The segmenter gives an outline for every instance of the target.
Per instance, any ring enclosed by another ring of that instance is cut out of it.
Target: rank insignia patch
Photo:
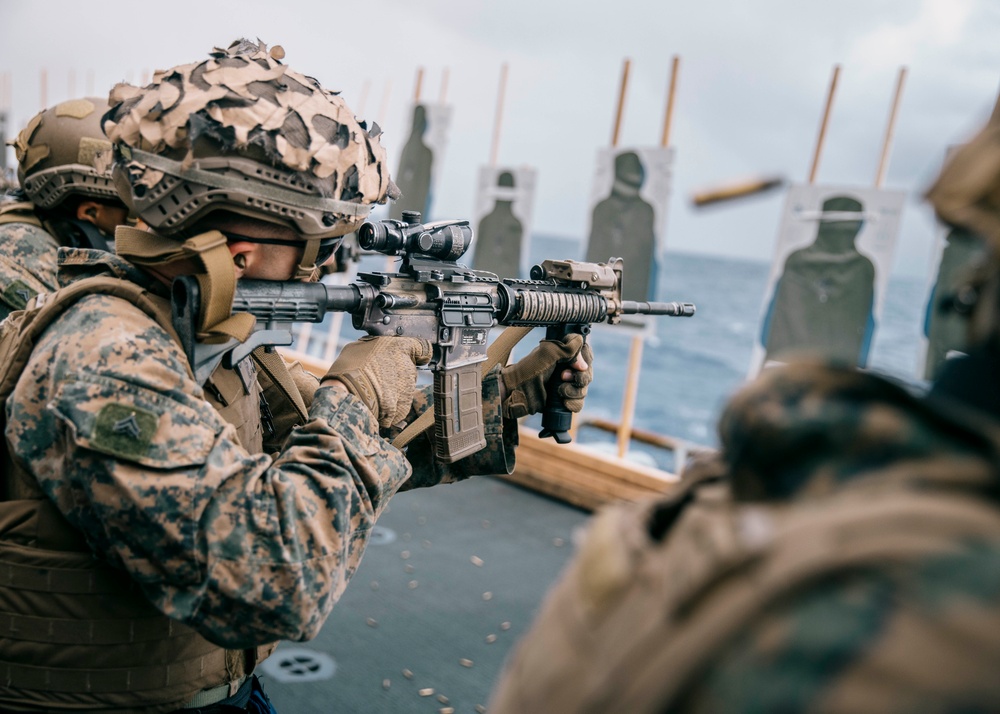
[[[157,414],[129,405],[113,403],[104,406],[98,413],[91,443],[92,447],[103,452],[128,458],[135,458],[145,455],[149,445],[157,429],[159,418]]]
[[[28,301],[37,294],[36,291],[20,280],[15,280],[2,292],[2,300],[16,309],[22,309],[26,306]]]

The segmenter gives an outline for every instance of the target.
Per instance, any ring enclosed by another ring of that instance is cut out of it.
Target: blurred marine
[[[117,226],[125,223],[128,212],[113,186],[108,171],[96,168],[98,154],[112,148],[101,128],[101,118],[108,108],[107,99],[89,97],[63,102],[34,116],[12,142],[17,156],[20,187],[11,200],[0,203],[0,319],[23,307],[31,297],[57,288],[57,250],[61,246],[108,250]]]
[[[926,196],[944,221],[982,236],[989,248],[977,275],[959,291],[969,333],[968,355],[949,360],[929,394],[917,396],[891,381],[848,367],[803,361],[768,370],[731,400],[718,423],[721,452],[689,467],[680,486],[669,497],[608,508],[595,517],[577,554],[545,601],[534,625],[511,655],[488,708],[491,714],[610,712],[981,712],[1000,708],[1000,383],[1000,122],[996,118],[948,163]]]

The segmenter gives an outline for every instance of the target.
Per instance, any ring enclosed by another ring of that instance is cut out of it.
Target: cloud
[[[671,57],[679,54],[681,66],[672,137],[678,153],[666,240],[671,249],[769,259],[783,202],[777,193],[707,212],[694,212],[686,200],[693,188],[747,174],[777,172],[796,182],[807,176],[832,67],[841,63],[843,70],[820,169],[820,182],[871,186],[898,66],[909,66],[886,186],[918,195],[949,145],[964,138],[988,115],[1000,81],[1000,5],[996,0],[844,0],[822,3],[793,0],[707,0],[684,4],[654,0],[577,0],[570,13],[564,3],[515,0],[488,3],[463,0],[377,0],[360,10],[342,3],[316,0],[283,0],[279,12],[266,0],[173,0],[170,11],[129,0],[48,0],[45,12],[57,18],[41,34],[22,31],[38,21],[37,1],[0,0],[0,72],[13,72],[15,109],[10,126],[16,128],[38,110],[39,69],[49,69],[49,103],[67,98],[66,73],[75,69],[78,92],[91,75],[98,93],[130,74],[137,82],[145,70],[200,58],[212,47],[244,34],[286,47],[289,64],[340,91],[354,107],[367,81],[366,114],[384,124],[388,149],[394,160],[402,146],[417,67],[425,67],[423,96],[438,97],[445,68],[449,70],[447,97],[455,117],[437,195],[440,217],[462,217],[471,210],[477,165],[488,161],[500,64],[510,64],[500,148],[500,162],[535,165],[539,172],[534,227],[537,232],[574,236],[584,234],[597,151],[609,142],[623,58],[632,58],[632,76],[625,110],[622,144],[651,145],[660,141]],[[922,271],[934,225],[908,202],[902,237],[903,252],[918,254]]]
[[[924,0],[918,13],[908,22],[887,22],[864,34],[854,43],[850,53],[850,61],[875,70],[900,64],[912,63],[929,50],[949,49],[963,41],[965,29],[976,7],[974,0]]]

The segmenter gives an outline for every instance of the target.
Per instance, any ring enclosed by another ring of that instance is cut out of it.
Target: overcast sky
[[[434,210],[436,218],[469,216],[478,166],[489,161],[501,64],[509,65],[498,163],[534,165],[538,171],[534,229],[539,233],[576,237],[584,235],[597,150],[610,142],[623,60],[630,57],[632,66],[620,145],[656,145],[660,139],[672,56],[682,58],[671,141],[678,154],[666,236],[668,249],[770,260],[784,200],[782,191],[699,211],[690,207],[690,192],[707,184],[758,173],[780,174],[793,181],[806,181],[834,64],[842,68],[817,182],[866,187],[873,184],[899,66],[909,68],[885,187],[909,192],[895,264],[897,272],[918,275],[928,272],[934,228],[930,211],[918,200],[950,144],[962,141],[988,117],[1000,88],[1000,5],[996,0],[699,0],[617,0],[613,2],[537,0],[388,0],[359,3],[178,0],[150,3],[133,0],[0,0],[0,71],[12,76],[12,124],[17,128],[41,108],[40,70],[48,70],[48,104],[92,91],[101,95],[117,80],[139,82],[148,71],[203,58],[210,49],[244,35],[284,46],[288,65],[341,92],[355,111],[386,126],[384,141],[395,164],[405,139],[417,68],[424,67],[422,98],[454,104],[453,124]]]

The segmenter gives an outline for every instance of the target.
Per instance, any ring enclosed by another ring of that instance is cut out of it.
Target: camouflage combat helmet
[[[98,154],[108,151],[111,147],[101,128],[101,117],[108,108],[108,100],[89,97],[64,102],[45,110],[34,116],[12,142],[19,164],[17,175],[22,189],[36,206],[48,210],[55,208],[72,195],[80,195],[102,200],[120,201],[108,171],[95,168],[95,160]]]
[[[119,83],[112,91],[104,128],[115,149],[112,175],[120,194],[133,212],[159,235],[183,240],[192,235],[191,226],[211,212],[223,210],[289,227],[308,243],[300,267],[300,277],[313,268],[321,242],[328,251],[331,238],[349,233],[364,221],[374,203],[383,203],[397,191],[390,181],[385,151],[378,141],[379,128],[359,122],[338,94],[323,89],[316,80],[298,73],[281,63],[284,51],[241,39],[225,49],[214,49],[207,60],[156,72],[151,83],[141,88]]]
[[[990,121],[974,138],[954,151],[926,195],[940,219],[949,224],[967,229],[987,243],[987,257],[971,277],[968,286],[955,295],[956,310],[970,313],[969,337],[974,342],[986,339],[1000,340],[1000,111],[995,111]]]

